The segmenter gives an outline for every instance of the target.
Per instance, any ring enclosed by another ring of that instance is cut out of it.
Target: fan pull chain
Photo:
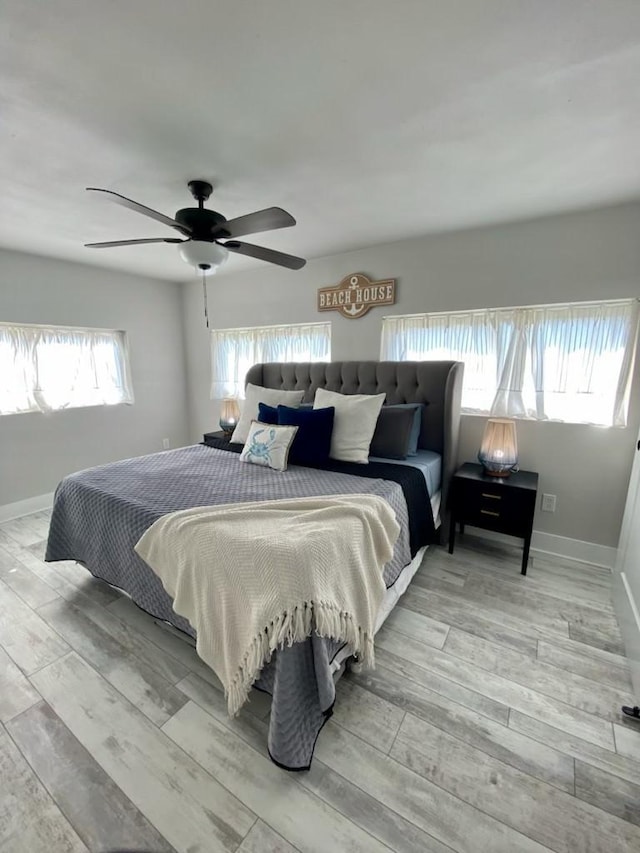
[[[202,274],[203,291],[204,301],[204,311],[207,329],[209,329],[208,301],[207,291],[206,276],[205,271],[203,271]]]

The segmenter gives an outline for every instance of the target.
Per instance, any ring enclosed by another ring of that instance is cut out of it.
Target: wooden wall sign
[[[318,288],[317,305],[318,311],[326,311],[337,310],[346,318],[355,319],[363,316],[373,307],[381,305],[391,305],[395,303],[395,279],[372,281],[365,275],[360,273],[348,275],[335,287]]]

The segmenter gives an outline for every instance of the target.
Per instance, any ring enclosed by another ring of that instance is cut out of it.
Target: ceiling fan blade
[[[188,241],[177,238],[148,238],[146,239],[138,239],[114,241],[90,243],[84,244],[85,247],[94,248],[105,248],[143,244],[160,243],[182,243]]]
[[[192,231],[178,222],[178,221],[148,207],[132,200],[115,192],[103,189],[92,187],[86,187],[87,191],[106,194],[110,199],[116,203],[129,209],[142,214],[164,224],[177,229],[186,236],[190,236]]]
[[[271,207],[221,223],[214,230],[212,235],[216,238],[238,237],[248,234],[252,234],[296,225],[296,220],[286,211],[278,207]]]
[[[295,270],[302,268],[306,263],[305,259],[263,247],[243,242],[235,241],[230,241],[223,244],[229,251],[272,263]]]

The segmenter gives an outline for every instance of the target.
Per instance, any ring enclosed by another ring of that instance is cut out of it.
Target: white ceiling
[[[110,188],[169,214],[192,202],[185,185],[189,178],[207,178],[217,187],[209,204],[229,218],[271,205],[285,206],[298,220],[296,228],[247,238],[274,248],[312,257],[428,233],[640,198],[640,2],[636,0],[393,0],[55,0],[3,0],[0,36],[0,246],[180,280],[190,276],[173,245],[90,251],[81,245],[88,241],[176,235],[170,229],[83,192],[86,185]],[[258,264],[235,256],[225,268],[229,271]]]

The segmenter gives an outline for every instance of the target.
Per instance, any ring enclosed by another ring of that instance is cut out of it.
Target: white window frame
[[[0,322],[0,416],[38,412],[53,412],[65,409],[126,404],[132,404],[134,400],[130,371],[127,335],[123,330]]]
[[[638,327],[638,299],[622,299],[409,315],[394,315],[383,318],[381,341],[381,360],[456,360],[465,362],[462,405],[463,413],[548,421],[626,427]]]
[[[210,335],[211,353],[211,399],[218,400],[231,397],[243,398],[245,377],[248,370],[254,363],[311,361],[326,362],[331,361],[331,322],[320,322],[274,325],[212,330]]]

